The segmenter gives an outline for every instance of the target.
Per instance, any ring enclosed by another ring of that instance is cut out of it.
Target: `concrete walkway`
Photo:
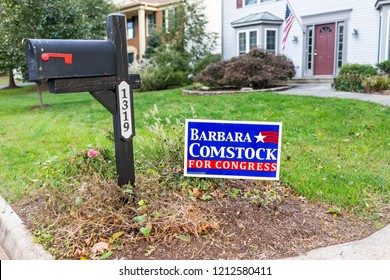
[[[342,92],[336,91],[332,88],[330,83],[325,83],[323,84],[290,84],[294,86],[294,87],[284,91],[280,91],[279,93],[282,94],[299,95],[306,96],[327,97],[331,97],[347,99],[354,99],[363,101],[367,101],[381,104],[386,106],[390,106],[390,95],[384,95],[364,93],[360,93]]]
[[[289,259],[296,260],[390,260],[390,225],[389,225],[370,236],[362,240],[316,249],[311,251],[304,255]]]

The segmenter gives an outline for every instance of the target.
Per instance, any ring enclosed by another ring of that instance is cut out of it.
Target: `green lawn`
[[[339,207],[359,210],[378,208],[383,204],[390,202],[390,108],[371,103],[349,100],[281,95],[270,93],[248,93],[236,95],[208,96],[182,96],[180,89],[156,92],[135,93],[136,136],[134,144],[136,158],[138,142],[151,136],[145,126],[153,124],[154,120],[144,115],[157,104],[160,120],[182,118],[194,118],[191,108],[195,111],[196,118],[205,119],[283,122],[283,134],[281,172],[281,183],[292,186],[299,194],[311,199],[327,202]],[[103,107],[88,94],[44,94],[44,102],[52,106],[46,109],[30,110],[30,107],[37,104],[36,92],[30,92],[31,86],[21,89],[0,91],[0,194],[11,202],[30,192],[34,181],[39,178],[42,166],[36,164],[58,156],[60,160],[92,146],[112,147],[112,143],[106,137],[112,126],[112,117]]]

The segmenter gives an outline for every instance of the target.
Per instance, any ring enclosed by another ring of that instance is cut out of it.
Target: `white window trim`
[[[278,29],[276,28],[265,28],[264,31],[264,50],[267,51],[266,46],[267,48],[267,31],[275,31],[275,54],[278,54],[279,44],[279,38]]]
[[[245,53],[249,53],[250,49],[250,32],[256,32],[256,45],[258,48],[259,44],[259,30],[257,29],[249,29],[251,30],[239,31],[237,33],[237,55],[240,55],[240,43],[239,38],[240,34],[245,33],[246,43],[245,49]]]

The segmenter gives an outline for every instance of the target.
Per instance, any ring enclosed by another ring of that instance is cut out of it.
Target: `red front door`
[[[315,50],[314,54],[315,58],[314,65],[314,75],[333,75],[334,67],[334,57],[335,35],[335,24],[334,23],[328,24],[317,25],[315,29]]]

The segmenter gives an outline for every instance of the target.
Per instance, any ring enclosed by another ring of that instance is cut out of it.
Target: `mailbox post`
[[[113,120],[116,164],[119,186],[135,182],[134,160],[132,140],[135,134],[133,94],[133,88],[140,88],[140,75],[128,75],[128,64],[126,30],[126,23],[124,14],[109,14],[106,21],[107,40],[60,40],[28,39],[25,46],[29,77],[30,81],[46,80],[51,93],[89,92],[97,100],[113,115]]]

